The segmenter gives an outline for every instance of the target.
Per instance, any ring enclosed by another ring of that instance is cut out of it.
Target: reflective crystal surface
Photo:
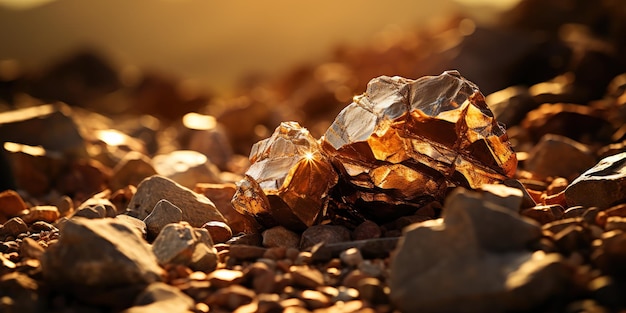
[[[314,224],[323,214],[327,204],[328,192],[337,182],[337,174],[330,162],[323,153],[317,141],[312,137],[308,131],[295,122],[282,122],[271,137],[255,144],[252,148],[250,156],[251,165],[246,173],[247,178],[239,184],[239,192],[235,195],[233,203],[237,209],[256,216],[260,223],[267,227],[273,224],[281,224],[296,229],[303,229]],[[268,200],[259,199],[260,189]],[[254,203],[254,208],[248,208],[246,202]]]
[[[250,157],[251,165],[232,202],[241,211],[255,216],[264,227],[280,224],[296,230],[318,223],[329,207],[329,215],[347,218],[365,218],[383,222],[402,215],[410,214],[424,204],[434,200],[442,200],[448,187],[457,186],[476,188],[512,177],[516,170],[517,160],[502,125],[496,121],[477,86],[465,79],[457,71],[449,71],[437,76],[424,77],[416,80],[383,76],[371,80],[365,93],[358,97],[339,114],[319,142],[295,122],[281,123],[272,136],[254,145]]]
[[[438,76],[429,76],[414,80],[398,77],[381,76],[370,81],[366,93],[358,97],[339,114],[321,140],[323,148],[342,172],[344,181],[352,187],[366,205],[378,199],[387,199],[409,205],[418,203],[421,198],[441,199],[447,187],[457,185],[476,188],[484,184],[497,182],[512,176],[515,172],[517,161],[503,127],[494,118],[477,86],[464,78],[456,71],[448,71]]]

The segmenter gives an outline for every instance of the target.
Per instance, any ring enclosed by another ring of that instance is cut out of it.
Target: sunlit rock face
[[[428,202],[442,200],[448,187],[457,186],[476,188],[512,177],[516,170],[517,160],[502,125],[495,120],[478,87],[464,78],[457,71],[449,71],[437,76],[429,76],[414,80],[398,77],[381,76],[370,81],[365,94],[358,96],[340,113],[322,138],[317,142],[308,131],[295,122],[281,123],[272,136],[254,145],[250,156],[251,165],[233,200],[233,205],[241,211],[253,215],[266,227],[278,223],[297,230],[319,222],[329,208],[332,215],[383,222],[402,215],[410,214]]]
[[[414,80],[398,77],[381,76],[370,81],[365,94],[359,96],[339,114],[321,140],[322,147],[341,171],[342,181],[348,185],[343,190],[342,199],[376,216],[388,215],[389,209],[404,207],[408,210],[430,200],[441,200],[448,186],[462,186],[475,188],[487,183],[494,183],[514,175],[517,161],[503,127],[494,118],[477,86],[464,78],[456,71],[448,71],[438,76],[429,76]],[[351,190],[353,195],[346,195],[346,190]]]

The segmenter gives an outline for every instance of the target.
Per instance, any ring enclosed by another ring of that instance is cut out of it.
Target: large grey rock
[[[226,222],[223,216],[216,208],[213,202],[204,196],[200,194],[195,193],[189,189],[174,182],[166,177],[156,175],[143,180],[139,185],[135,194],[128,205],[128,214],[143,220],[151,213],[157,203],[164,198],[182,210],[182,220],[187,222],[194,227],[200,227],[208,221],[217,221]]]
[[[392,301],[401,312],[502,312],[514,310],[528,310],[557,294],[566,283],[565,268],[559,255],[526,251],[525,246],[540,239],[542,231],[535,222],[521,217],[514,211],[488,201],[479,193],[456,189],[446,200],[443,219],[428,221],[410,226],[405,231],[405,237],[399,244],[392,262],[390,284]]]
[[[185,265],[196,271],[204,271],[208,272],[214,270],[217,265],[217,251],[213,246],[213,242],[207,230],[200,228],[193,228],[188,224],[183,222],[181,223],[174,223],[166,225],[161,231],[153,243],[153,251],[161,265],[174,264],[180,264]]]
[[[191,311],[194,305],[194,300],[181,291],[177,288],[161,282],[157,282],[149,285],[136,299],[133,307],[123,311],[122,313],[186,313]]]
[[[568,207],[575,206],[607,208],[615,204],[623,201],[626,197],[626,152],[622,152],[605,158],[571,182],[565,191],[565,197]]]
[[[157,263],[154,255],[146,243],[131,226],[126,223],[108,218],[90,220],[76,217],[71,219],[64,223],[60,231],[59,241],[48,248],[41,258],[42,271],[45,279],[55,285],[88,286],[98,287],[119,286],[151,283],[160,280],[162,270]]]

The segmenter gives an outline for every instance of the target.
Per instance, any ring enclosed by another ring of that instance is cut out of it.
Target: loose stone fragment
[[[18,217],[15,217],[8,220],[8,221],[4,223],[2,228],[0,228],[0,236],[9,235],[14,237],[22,233],[24,233],[28,231],[28,226],[22,219]]]
[[[523,120],[527,112],[536,108],[539,104],[533,98],[526,87],[520,86],[512,86],[488,95],[485,100],[497,119],[499,121],[510,127],[517,124]]]
[[[109,184],[112,190],[117,190],[129,185],[137,186],[140,182],[146,178],[158,174],[152,165],[150,158],[138,152],[131,151],[125,155],[123,159],[113,168],[113,173]]]
[[[20,252],[22,256],[23,257],[28,258],[39,259],[43,253],[45,249],[34,240],[30,238],[24,238],[20,246]]]
[[[543,180],[549,177],[559,177],[574,178],[593,166],[597,161],[588,147],[580,143],[566,137],[552,134],[546,134],[529,152],[529,156],[525,163],[525,169],[531,172],[536,179]]]
[[[227,221],[228,226],[230,227],[233,233],[256,233],[260,227],[254,218],[248,214],[244,214],[236,210],[231,202],[236,192],[237,188],[235,184],[231,183],[214,184],[208,183],[202,183],[200,184],[196,184],[194,191],[198,193],[203,194],[213,202],[217,208]]]
[[[50,223],[54,223],[60,216],[59,210],[54,206],[37,206],[30,208],[29,213],[22,217],[25,223],[29,224],[33,223],[37,221],[42,221]]]
[[[302,233],[301,239],[300,246],[303,249],[309,248],[317,244],[322,243],[329,244],[350,241],[350,231],[346,228],[342,226],[336,225],[316,225],[311,227],[310,227]]]
[[[160,232],[167,224],[180,222],[182,219],[182,210],[167,200],[161,199],[155,206],[151,213],[143,220],[146,225],[147,229],[148,236],[151,238],[156,238]]]
[[[408,228],[404,238],[398,247],[391,266],[390,294],[392,302],[403,312],[502,312],[514,310],[528,310],[559,294],[568,282],[566,268],[560,256],[556,254],[546,254],[541,251],[533,253],[524,248],[531,243],[539,240],[542,232],[537,224],[520,217],[514,212],[484,199],[477,193],[457,189],[445,200],[443,221],[425,222]]]
[[[202,195],[196,193],[162,176],[153,176],[146,179],[140,183],[135,194],[128,205],[128,214],[143,220],[151,213],[157,203],[164,198],[182,210],[182,220],[188,222],[191,226],[200,227],[205,223],[209,221],[218,221],[225,222],[225,219],[215,207],[212,201]]]
[[[126,310],[122,311],[122,313],[188,313],[193,307],[194,303],[193,299],[175,287],[160,282],[156,282],[149,285],[142,293],[138,295],[135,301],[134,306]]]
[[[136,231],[139,236],[145,239],[147,238],[147,227],[145,223],[143,221],[125,214],[122,214],[115,216],[115,220],[119,221],[128,225],[134,230]]]
[[[47,249],[41,259],[42,270],[45,279],[55,285],[68,285],[80,292],[79,288],[92,287],[108,288],[150,283],[160,280],[162,270],[157,264],[155,256],[141,237],[129,225],[107,218],[90,220],[82,218],[73,218],[64,223],[60,231],[60,237],[58,242]]]
[[[44,308],[43,299],[40,298],[38,288],[38,282],[24,273],[14,272],[0,276],[0,290],[2,290],[2,297],[0,297],[0,310],[7,313],[20,312],[29,313],[42,312]]]
[[[188,188],[194,188],[197,183],[218,183],[222,181],[219,178],[219,169],[207,159],[205,155],[199,152],[190,150],[178,150],[168,154],[158,155],[153,158],[152,162],[157,173],[170,179]]]
[[[209,221],[202,226],[202,228],[207,230],[215,243],[223,243],[229,240],[233,236],[232,231],[230,227],[226,223],[218,221]]]
[[[233,199],[233,205],[239,210],[255,216],[260,223],[267,228],[273,227],[277,224],[296,230],[302,230],[316,223],[324,214],[326,208],[328,192],[337,181],[337,175],[327,157],[322,153],[318,143],[308,131],[295,122],[282,122],[271,137],[255,144],[252,148],[250,155],[251,166],[245,174],[252,180],[258,182],[258,188],[253,185],[248,188],[245,181],[240,183],[239,188],[243,191],[237,193]],[[261,198],[250,198],[260,193],[259,188],[267,198],[267,204],[254,205],[261,201],[266,202]],[[254,189],[246,193],[247,188]]]
[[[565,191],[565,199],[568,206],[598,207],[604,209],[616,204],[623,202],[626,197],[626,151],[603,159],[592,168],[585,172],[573,181],[570,184]]]
[[[94,197],[92,197],[82,203],[75,211],[74,216],[80,216],[90,218],[94,218],[115,217],[117,214],[117,208],[112,204],[110,200]]]
[[[374,215],[379,218],[393,216],[404,207],[409,210],[422,200],[441,199],[449,184],[477,188],[486,183],[495,183],[512,176],[516,169],[517,161],[503,127],[495,120],[477,86],[465,79],[456,71],[449,71],[437,76],[423,77],[417,80],[382,76],[370,81],[364,95],[358,97],[339,114],[322,139],[322,146],[341,170],[341,175],[347,183],[346,191],[353,190],[354,197],[341,194],[342,199],[347,199],[363,213]],[[384,202],[395,204],[387,207],[382,206]]]
[[[289,230],[282,226],[278,226],[265,230],[262,234],[263,240],[262,244],[266,247],[275,247],[296,248],[299,246],[300,240],[300,235],[294,232]]]
[[[155,239],[152,248],[154,253],[160,265],[173,264],[180,264],[188,266],[193,270],[202,271],[210,271],[214,270],[217,264],[217,252],[213,246],[212,240],[208,232],[204,229],[191,227],[188,223],[175,223],[166,225]]]
[[[21,197],[16,191],[12,190],[5,190],[0,193],[0,214],[5,217],[10,218],[15,216],[19,214],[23,211],[27,209],[27,207],[25,203]]]

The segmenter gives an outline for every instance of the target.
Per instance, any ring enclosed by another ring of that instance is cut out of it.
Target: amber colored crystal
[[[414,80],[398,77],[381,76],[369,82],[366,93],[358,97],[340,113],[321,140],[324,149],[342,170],[344,179],[360,192],[365,191],[371,199],[371,193],[383,193],[400,202],[410,202],[423,197],[441,198],[447,187],[457,185],[475,188],[487,183],[494,183],[512,176],[516,169],[517,161],[503,127],[494,118],[477,86],[465,79],[456,71],[448,71],[438,76],[429,76]]]
[[[312,137],[308,131],[295,122],[282,122],[271,137],[255,144],[252,148],[250,157],[251,165],[246,173],[248,179],[240,184],[248,187],[249,193],[253,196],[259,193],[258,189],[262,190],[267,199],[267,204],[262,203],[251,210],[244,205],[237,205],[240,209],[258,217],[263,216],[260,221],[265,227],[269,226],[274,222],[296,229],[301,229],[313,225],[324,213],[330,188],[337,183],[337,174],[330,162],[322,152],[317,141]],[[235,202],[245,202],[246,197],[239,197],[235,195]],[[265,200],[251,199],[256,204]],[[250,179],[258,183],[258,187],[254,186]]]

